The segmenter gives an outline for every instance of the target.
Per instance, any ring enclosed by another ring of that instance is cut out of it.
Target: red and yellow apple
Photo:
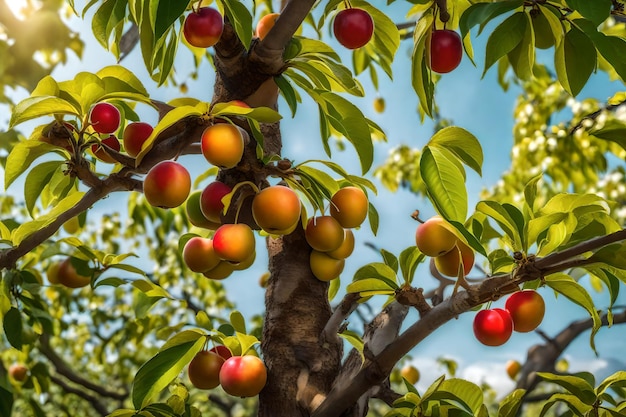
[[[251,355],[245,355],[243,356],[235,356],[228,358],[222,366],[219,375],[219,381],[225,392],[231,395],[239,397],[252,397],[258,395],[265,385],[267,380],[267,370],[264,363],[259,357]]]
[[[179,163],[174,161],[162,161],[157,164],[148,171],[144,180],[143,189],[144,194],[148,202],[153,206],[163,208],[173,208],[182,205],[189,195],[191,187],[191,178],[189,173],[186,168]]]
[[[446,221],[440,216],[433,216],[422,224],[419,225],[416,231],[416,244],[420,251],[424,254],[431,257],[436,257],[447,253],[454,247],[458,240],[456,236],[444,226]]]
[[[213,240],[196,236],[187,241],[183,249],[183,260],[189,269],[194,272],[203,273],[216,267],[219,263],[220,259],[216,254],[213,248]]]
[[[223,31],[224,24],[222,15],[216,9],[208,7],[202,7],[197,10],[187,15],[183,24],[183,34],[187,42],[194,47],[207,48],[216,44],[219,40]]]
[[[123,139],[124,149],[129,156],[136,157],[140,152],[144,143],[153,132],[153,128],[150,124],[143,122],[134,122],[127,125],[124,130]]]
[[[241,223],[236,224],[224,224],[217,229],[213,237],[213,247],[215,252],[218,257],[226,261],[236,264],[248,260],[255,253],[255,240],[254,233],[248,225]]]
[[[224,209],[224,204],[221,200],[232,191],[232,188],[220,181],[214,181],[206,186],[202,192],[200,198],[200,209],[204,216],[210,221],[214,223],[221,223],[221,216]]]
[[[201,139],[201,151],[208,162],[220,168],[233,168],[239,163],[243,155],[245,144],[243,135],[238,127],[229,123],[217,123],[206,128],[203,133]]]
[[[515,332],[529,332],[536,329],[542,322],[545,312],[545,303],[542,296],[534,290],[522,290],[514,293],[509,296],[505,303],[505,308],[510,314],[512,318]]]
[[[98,144],[93,144],[91,148],[92,153],[99,159],[103,162],[108,163],[116,163],[117,161],[107,153],[107,148],[111,149],[118,152],[120,151],[120,143],[118,139],[115,135],[111,135],[104,139]]]
[[[473,250],[463,242],[459,240],[452,250],[444,254],[434,258],[435,266],[440,273],[446,276],[453,277],[457,277],[458,275],[462,260],[463,266],[463,276],[467,276],[473,267],[475,258]]]

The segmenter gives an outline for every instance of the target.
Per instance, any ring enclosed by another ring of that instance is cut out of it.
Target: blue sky
[[[468,171],[468,185],[471,210],[481,189],[493,185],[508,166],[512,134],[515,88],[506,93],[497,85],[495,67],[481,80],[484,45],[489,32],[488,28],[474,43],[478,69],[466,57],[455,71],[443,76],[437,88],[437,98],[443,117],[449,118],[478,137],[486,154],[482,178]],[[489,374],[488,382],[505,390],[512,386],[504,372],[504,363],[511,358],[523,360],[528,347],[542,341],[537,334],[514,334],[510,342],[499,348],[487,348],[476,342],[471,331],[474,313],[467,313],[440,329],[411,353],[424,376],[419,385],[421,390],[444,371],[433,360],[441,355],[458,360],[461,366],[459,375],[478,382]],[[376,145],[375,167],[383,162],[392,148],[400,144],[422,147],[432,135],[432,122],[421,124],[417,112],[417,100],[410,83],[410,40],[401,44],[394,67],[394,81],[388,79],[381,73],[379,94],[386,100],[387,107],[384,113],[378,114],[373,110],[372,101],[377,94],[372,88],[367,77],[359,78],[367,90],[366,98],[353,100],[367,116],[380,125],[387,134],[389,143]],[[341,279],[344,287],[358,267],[366,263],[380,260],[379,256],[362,243],[371,242],[396,254],[414,243],[414,232],[417,225],[409,216],[417,208],[427,217],[434,212],[428,201],[404,191],[393,194],[379,186],[379,195],[373,199],[381,218],[379,234],[375,236],[365,227],[355,232],[358,247],[348,261]],[[319,138],[317,108],[306,97],[294,119],[285,110],[283,119],[284,156],[299,162],[309,159],[326,159]],[[258,278],[266,269],[265,241],[259,238],[257,260],[251,269],[234,275],[224,282],[240,309],[246,315],[263,312],[263,291],[257,284]],[[550,291],[541,290],[548,303],[545,321],[540,328],[552,335],[559,331],[567,320],[586,317],[585,311],[560,298],[556,301]],[[96,71],[104,65],[115,64],[113,57],[93,41],[88,41],[84,59],[80,61],[72,58],[66,67],[58,69],[53,75],[58,79],[73,78],[77,71]],[[147,76],[137,49],[122,63],[141,77],[155,99],[166,101],[181,96],[178,89],[165,87],[157,90]],[[598,343],[601,360],[622,356],[626,342],[614,335],[624,329],[615,328],[599,332]],[[591,368],[601,366],[591,350],[586,336],[581,336],[567,352],[574,365]],[[201,92],[200,99],[210,100],[212,93],[212,68],[206,63],[201,67],[199,80],[188,82],[190,94]],[[581,94],[604,99],[623,85],[608,82],[604,74],[598,74]],[[354,174],[360,173],[358,158],[349,145],[344,152],[335,151],[332,158]],[[201,156],[186,156],[180,160],[196,167],[193,176],[207,169]],[[415,285],[428,287],[435,282],[424,269],[416,278]],[[185,47],[180,47],[179,68],[191,67],[190,56]],[[110,198],[105,204],[96,205],[89,216],[92,220],[112,206]],[[402,21],[402,5],[400,1],[388,9],[397,21]],[[89,23],[75,22],[86,40],[91,38]],[[156,123],[156,114],[146,107],[139,112],[149,122]],[[331,44],[341,55],[346,63],[350,63],[349,53],[331,40]],[[606,293],[594,295],[599,309],[606,305]],[[17,183],[8,191],[19,193],[23,184]],[[112,197],[123,202],[125,198],[122,194]],[[412,322],[418,318],[413,314],[406,322]],[[280,108],[286,110],[287,106],[281,101]],[[620,301],[626,304],[626,297],[622,296]],[[503,306],[503,300],[493,306]]]

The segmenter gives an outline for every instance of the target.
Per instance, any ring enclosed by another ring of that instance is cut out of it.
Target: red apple
[[[258,395],[265,385],[267,380],[267,370],[262,360],[256,356],[248,355],[243,356],[234,356],[226,360],[221,369],[219,375],[219,380],[225,392],[231,395],[239,397],[252,397]]]
[[[124,130],[123,137],[124,149],[129,156],[136,157],[140,152],[143,144],[151,134],[153,132],[153,128],[150,124],[143,122],[134,122],[127,125]]]
[[[478,341],[488,346],[499,346],[505,343],[511,336],[513,329],[513,321],[508,311],[498,308],[492,309],[482,310],[477,313],[474,319],[473,328],[475,336]]]
[[[100,144],[93,144],[91,148],[93,154],[99,159],[103,162],[108,163],[116,163],[117,161],[109,155],[106,151],[105,147],[110,148],[118,152],[120,151],[120,143],[118,139],[115,135],[110,135],[110,136],[102,140]]]
[[[193,46],[201,48],[207,48],[216,44],[220,38],[223,30],[224,24],[222,15],[216,9],[208,7],[202,7],[186,16],[183,26],[183,34],[188,43]]]
[[[209,350],[209,351],[217,354],[223,358],[227,359],[233,356],[231,352],[226,346],[222,345],[217,345]]]
[[[455,69],[461,62],[463,51],[460,35],[454,31],[446,29],[442,30],[435,30],[432,32],[430,42],[427,46],[427,64],[432,71],[439,73],[448,73]]]
[[[510,314],[512,318],[514,326],[514,330],[518,332],[529,332],[537,328],[542,322],[545,312],[545,303],[540,294],[533,290],[524,290],[513,293],[506,299],[505,308]]]
[[[222,259],[235,264],[249,260],[251,256],[255,253],[255,242],[254,233],[248,225],[241,223],[236,224],[224,224],[217,229],[213,237],[213,247],[216,254]]]
[[[349,8],[339,11],[334,19],[333,26],[334,34],[339,43],[349,49],[356,49],[361,47],[368,43],[373,35],[374,27],[374,23],[372,18],[368,12],[362,9],[356,8]]]
[[[143,191],[146,198],[152,206],[164,208],[171,208],[179,206],[187,199],[191,189],[191,178],[189,173],[186,168],[179,163],[174,161],[162,161],[150,169],[146,175],[143,186]]]
[[[221,215],[225,205],[222,202],[223,197],[230,193],[233,189],[231,187],[219,181],[215,181],[206,186],[200,197],[200,208],[202,213],[209,221],[221,224]]]
[[[89,121],[95,131],[102,134],[110,134],[116,132],[120,125],[121,119],[121,115],[116,106],[106,102],[101,102],[93,106],[90,112]]]

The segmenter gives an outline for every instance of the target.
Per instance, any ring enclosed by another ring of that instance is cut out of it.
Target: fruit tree
[[[374,2],[359,0],[208,1],[134,0],[0,0],[0,104],[10,111],[0,120],[4,192],[0,197],[0,416],[259,416],[263,417],[402,416],[617,416],[626,413],[626,369],[597,380],[590,372],[567,372],[562,354],[578,335],[589,330],[588,351],[599,352],[596,335],[601,330],[620,340],[626,316],[620,292],[626,282],[626,194],[624,160],[626,156],[626,16],[622,0],[425,0]],[[546,344],[518,344],[528,357],[504,368],[517,386],[493,398],[488,387],[454,376],[454,362],[445,362],[450,374],[431,379],[410,360],[438,332],[469,316],[472,323],[438,351],[474,344],[495,353],[525,334],[540,337]],[[504,92],[515,99],[510,137],[495,137],[489,126],[476,129],[454,121],[482,118],[493,97]],[[460,93],[444,94],[448,81],[462,73],[461,90],[493,86],[459,113],[449,112]],[[500,144],[510,143],[509,167],[482,191],[474,186],[503,159]],[[426,139],[403,144],[395,127],[410,123],[410,132],[429,132]],[[551,310],[557,299],[586,313],[577,319]],[[257,280],[264,289],[255,302],[245,298]],[[588,85],[609,85],[610,94],[599,99]],[[548,316],[562,324],[553,338],[544,324]],[[246,303],[259,305],[258,315],[240,312]],[[290,154],[299,147],[306,149],[302,161]]]

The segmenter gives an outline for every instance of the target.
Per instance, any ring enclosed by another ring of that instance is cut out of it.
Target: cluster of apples
[[[437,269],[441,274],[451,277],[458,277],[461,265],[463,269],[463,276],[467,276],[474,264],[474,253],[472,249],[447,228],[445,220],[439,216],[434,216],[418,226],[415,237],[417,246],[422,253],[426,255],[434,258],[434,262]]]
[[[498,308],[481,310],[476,315],[474,319],[473,328],[475,336],[479,342],[488,346],[499,346],[508,341],[511,336],[513,331],[522,332],[529,332],[537,328],[542,321],[545,313],[545,303],[540,294],[533,290],[521,290],[512,294],[507,298],[504,309]]]
[[[330,215],[315,216],[308,220],[305,230],[305,237],[312,250],[310,256],[310,267],[315,277],[322,281],[329,281],[339,277],[345,266],[345,260],[354,250],[354,236],[351,229],[360,226],[366,218],[369,204],[367,197],[361,188],[349,186],[340,189],[331,197],[330,208]]]
[[[267,378],[267,371],[265,365],[261,359],[253,355],[233,356],[227,347],[221,345],[208,350],[201,351],[193,358],[188,367],[188,375],[191,382],[196,388],[206,390],[215,388],[221,385],[225,392],[231,395],[239,397],[252,397],[258,395],[265,385]]]

